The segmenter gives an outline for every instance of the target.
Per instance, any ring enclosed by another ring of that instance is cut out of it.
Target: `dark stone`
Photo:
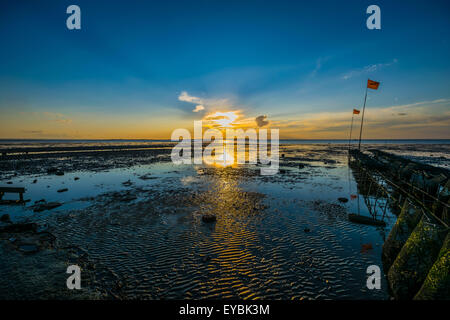
[[[79,177],[75,177],[74,179],[75,181],[81,179]]]
[[[58,176],[63,176],[64,174],[64,172],[62,171],[57,171],[55,174]]]
[[[310,229],[309,228],[305,228],[304,231],[305,233],[309,233],[310,231]]]
[[[37,179],[34,179],[36,180],[33,180],[32,184],[33,182],[33,184],[37,183]]]
[[[216,220],[216,216],[211,214],[206,214],[202,216],[202,221],[206,223],[208,223],[215,222]]]
[[[348,198],[343,197],[339,197],[341,198],[338,198],[338,201],[342,203],[347,203],[348,202]]]
[[[64,192],[68,191],[68,188],[65,188],[57,190],[57,192],[61,193]]]

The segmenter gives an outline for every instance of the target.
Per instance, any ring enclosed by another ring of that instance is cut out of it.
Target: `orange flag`
[[[368,78],[367,87],[368,88],[376,90],[378,89],[380,83],[369,79]]]
[[[359,114],[360,112],[360,110],[354,109],[353,110],[353,114]]]

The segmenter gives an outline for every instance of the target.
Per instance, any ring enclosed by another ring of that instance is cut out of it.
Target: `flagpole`
[[[351,128],[350,131],[349,144],[348,148],[350,151],[350,147],[351,141],[352,131],[354,116],[354,112],[352,112]]]
[[[363,124],[365,109],[366,102],[367,96],[368,87],[366,84],[366,89],[364,103],[362,115],[360,131],[359,142],[358,146],[358,150],[360,150],[361,141],[362,133]]]

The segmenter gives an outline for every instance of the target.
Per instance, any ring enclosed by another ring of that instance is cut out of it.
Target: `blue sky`
[[[236,111],[244,122],[261,115],[266,115],[271,127],[279,127],[281,138],[346,138],[352,108],[361,108],[367,77],[381,82],[380,90],[369,92],[367,138],[450,138],[450,42],[450,3],[446,1],[244,1],[62,1],[17,1],[7,0],[0,3],[0,90],[0,138],[169,138],[174,128],[193,126],[191,122],[218,111]],[[67,30],[66,25],[66,8],[73,3],[81,7],[81,30]],[[367,30],[365,8],[376,3],[381,9],[381,30]],[[192,112],[198,104],[203,110]]]

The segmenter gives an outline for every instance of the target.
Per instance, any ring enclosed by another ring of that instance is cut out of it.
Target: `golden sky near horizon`
[[[169,139],[173,130],[180,128],[186,128],[192,132],[194,120],[203,120],[204,126],[209,127],[216,121],[216,126],[235,128],[258,128],[256,117],[262,117],[256,114],[249,114],[244,110],[223,107],[220,111],[209,112],[194,118],[183,117],[179,110],[174,109],[166,113],[152,114],[137,114],[121,115],[97,113],[74,113],[68,114],[49,112],[30,112],[9,110],[3,113],[0,122],[0,138],[7,139]],[[450,139],[450,99],[439,99],[439,100],[420,102],[411,104],[377,108],[366,107],[363,137],[367,139]],[[260,119],[262,128],[276,128],[280,130],[280,139],[348,139],[352,111],[351,107],[347,112],[324,112],[290,115],[289,118],[272,117],[269,113]],[[354,117],[353,139],[359,131],[361,114]]]

